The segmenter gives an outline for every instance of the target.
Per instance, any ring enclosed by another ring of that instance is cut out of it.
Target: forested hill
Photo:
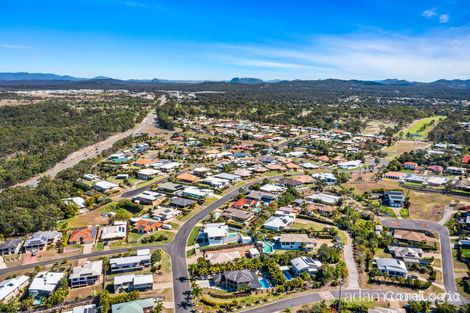
[[[127,89],[133,91],[179,90],[186,91],[215,91],[251,94],[270,94],[301,95],[322,94],[361,95],[390,96],[433,97],[451,99],[470,99],[470,80],[440,80],[429,83],[409,82],[405,83],[399,80],[369,81],[328,79],[320,80],[300,80],[272,82],[264,82],[257,80],[257,84],[249,83],[240,83],[240,79],[230,82],[205,82],[183,83],[155,79],[150,81],[134,80],[120,80],[108,78],[96,78],[92,79],[73,81],[75,80],[0,80],[0,88],[7,89],[77,89],[81,88],[94,89]]]
[[[0,106],[0,188],[8,187],[31,177],[48,169],[65,158],[69,154],[81,148],[102,140],[111,135],[128,129],[145,116],[150,102],[131,98],[110,98],[112,99],[88,100],[47,100],[39,103],[13,106]]]

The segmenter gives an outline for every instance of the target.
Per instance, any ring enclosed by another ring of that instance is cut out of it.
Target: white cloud
[[[4,44],[0,45],[1,47],[9,49],[28,49],[31,47],[24,45],[8,44]]]
[[[433,17],[437,15],[436,9],[427,9],[429,10],[425,10],[423,13],[423,16],[428,17]]]
[[[316,37],[309,43],[300,46],[285,44],[281,46],[217,46],[219,52],[217,58],[219,62],[235,65],[240,72],[249,71],[258,68],[261,74],[269,70],[271,75],[286,79],[307,79],[330,78],[355,79],[370,79],[397,78],[421,81],[431,81],[443,78],[470,78],[470,34],[469,29],[460,31],[454,29],[418,37],[389,34],[367,34],[336,37]]]
[[[449,14],[445,13],[447,14],[441,14],[439,17],[439,23],[444,24],[449,22],[450,18]]]

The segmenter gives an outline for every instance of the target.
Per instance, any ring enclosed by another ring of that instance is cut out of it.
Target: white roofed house
[[[21,275],[14,278],[4,280],[4,281],[0,282],[0,303],[8,303],[14,298],[27,286],[29,281],[29,277],[24,275]]]
[[[38,273],[34,278],[31,284],[28,289],[29,294],[34,298],[38,298],[45,297],[49,296],[59,285],[60,280],[65,277],[65,273],[51,272],[44,271]]]
[[[327,204],[331,205],[335,205],[339,203],[340,197],[334,195],[322,193],[316,193],[306,197],[306,199],[314,202],[318,202]]]
[[[220,179],[222,179],[227,180],[231,182],[232,182],[236,181],[240,179],[240,177],[241,176],[227,173],[220,173],[213,176]]]
[[[137,255],[133,256],[126,257],[114,258],[110,259],[110,270],[112,274],[140,270],[151,265],[151,257],[149,249],[142,249],[137,251]]]
[[[261,192],[262,191],[270,193],[279,193],[285,190],[286,188],[279,186],[271,184],[267,184],[260,187]]]
[[[147,205],[154,205],[163,200],[165,196],[164,194],[157,192],[147,190],[137,195],[132,198],[133,203],[134,202],[139,202],[140,204]]]
[[[204,199],[208,196],[206,192],[194,187],[188,187],[183,190],[181,194],[184,197],[200,200]]]
[[[229,185],[230,183],[230,181],[226,179],[218,178],[214,176],[209,176],[211,177],[206,177],[206,178],[200,181],[200,183],[210,186],[214,188],[220,189],[225,187]]]
[[[296,234],[292,233],[294,234],[281,234],[279,241],[282,250],[295,250],[312,251],[316,245],[316,243],[314,239],[313,238],[309,238],[307,234]]]
[[[158,207],[156,210],[152,211],[152,217],[157,220],[160,221],[166,221],[178,216],[179,215],[183,213],[179,210],[173,208],[165,207]]]
[[[405,264],[403,261],[391,258],[379,258],[375,260],[377,265],[378,270],[382,273],[387,275],[400,277],[405,276],[406,276],[408,272]]]
[[[333,185],[336,184],[337,180],[337,179],[334,174],[330,173],[315,173],[311,175],[313,176],[312,177],[317,180],[323,181],[327,184],[329,185]]]
[[[288,228],[295,222],[295,214],[282,212],[283,211],[276,211],[273,216],[272,216],[266,220],[262,227],[269,230],[278,231]]]
[[[31,238],[26,239],[24,243],[23,248],[25,251],[38,250],[44,249],[47,245],[52,244],[61,239],[62,237],[62,233],[57,231],[39,231],[32,234]]]
[[[141,180],[149,180],[158,175],[159,173],[159,171],[154,169],[149,168],[145,168],[140,170],[137,172],[137,178]]]
[[[360,167],[362,165],[362,161],[358,160],[354,160],[354,161],[341,162],[337,164],[338,167],[342,169],[351,169]]]
[[[219,245],[227,243],[228,227],[225,223],[213,223],[211,224],[207,224],[205,225],[203,231],[202,229],[203,234],[209,245]]]
[[[122,239],[126,237],[127,231],[127,222],[115,222],[114,225],[106,226],[102,227],[101,240],[106,241]]]
[[[308,272],[309,274],[313,274],[317,272],[319,268],[321,268],[322,264],[319,260],[309,257],[301,256],[292,260],[291,261],[292,272],[297,276],[304,272]]]
[[[102,261],[95,261],[91,262],[87,261],[83,266],[78,266],[73,268],[69,278],[71,288],[81,287],[85,286],[92,285],[99,281],[101,277],[103,269]]]
[[[125,275],[115,276],[113,285],[114,287],[114,292],[131,291],[136,291],[134,290],[141,291],[152,290],[154,285],[153,274],[127,274]]]
[[[94,184],[94,188],[98,191],[100,192],[104,192],[111,191],[119,187],[119,185],[108,181],[102,180],[104,181],[100,181]]]

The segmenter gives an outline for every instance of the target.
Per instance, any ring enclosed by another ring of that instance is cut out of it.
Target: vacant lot
[[[430,146],[430,143],[419,141],[399,140],[389,147],[385,147],[382,151],[386,153],[387,155],[384,160],[391,160],[400,155],[406,152],[410,152],[411,151],[420,149],[424,149]]]
[[[371,121],[367,123],[367,125],[363,131],[363,134],[369,135],[373,135],[378,134],[382,131],[389,127],[393,128],[396,124],[392,122],[375,121]]]

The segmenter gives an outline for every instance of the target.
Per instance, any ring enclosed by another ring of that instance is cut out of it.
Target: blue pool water
[[[272,254],[274,251],[273,244],[269,242],[265,241],[263,243],[263,253],[268,254]]]
[[[236,233],[228,233],[227,236],[227,238],[237,239],[238,238],[238,234]]]
[[[283,270],[285,271],[282,271],[287,281],[290,281],[292,279],[292,275],[291,274],[288,270]]]
[[[271,282],[268,279],[264,278],[259,278],[259,281],[262,287],[262,288],[266,289],[267,288],[271,288],[272,286]]]

